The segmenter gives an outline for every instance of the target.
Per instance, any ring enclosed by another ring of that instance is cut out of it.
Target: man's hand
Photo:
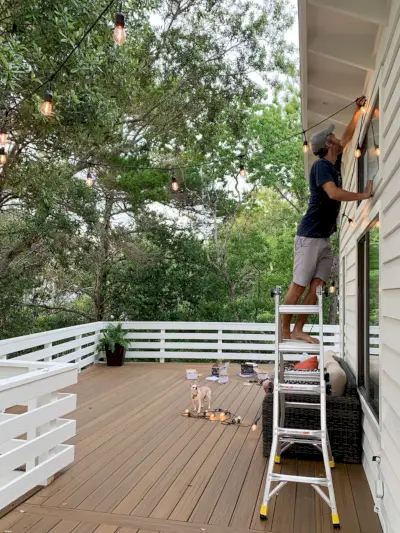
[[[373,183],[370,179],[367,184],[365,190],[363,194],[364,199],[368,199],[373,196]]]
[[[361,108],[361,107],[365,106],[366,102],[367,101],[365,96],[360,96],[362,97],[357,98],[356,103],[357,107]]]

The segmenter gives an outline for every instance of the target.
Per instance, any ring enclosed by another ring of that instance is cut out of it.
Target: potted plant
[[[107,366],[123,366],[125,359],[126,349],[130,343],[125,338],[121,323],[116,325],[110,324],[104,332],[99,344],[99,350],[106,352]]]

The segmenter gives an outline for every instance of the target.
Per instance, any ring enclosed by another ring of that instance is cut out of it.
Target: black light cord
[[[242,418],[233,413],[228,410],[222,409],[220,408],[211,410],[207,410],[200,413],[196,412],[192,412],[187,408],[182,415],[183,416],[189,418],[203,419],[208,420],[212,422],[219,422],[223,425],[236,425],[241,427],[250,428],[254,431],[257,427],[257,425],[261,418],[261,414],[262,404],[261,404],[254,419],[253,420],[252,424],[242,424]],[[221,420],[217,418],[210,418],[210,414],[214,416],[218,414],[222,412],[225,418]]]
[[[218,162],[224,161],[229,159],[232,160],[232,156],[226,156],[217,160],[213,160],[195,165],[186,165],[174,167],[167,166],[169,167],[140,166],[120,163],[112,164],[89,161],[78,159],[70,158],[74,163],[86,165],[89,167],[96,167],[122,169],[145,170],[150,170],[167,172],[169,171],[178,169],[183,170],[202,168]],[[255,151],[252,155],[264,152],[267,149],[288,141],[296,137],[303,135],[312,129],[320,125],[349,107],[355,103],[357,99],[353,101],[321,121],[309,127],[308,129],[299,131],[289,136],[274,141],[260,149]],[[240,162],[246,156],[242,155],[237,156]],[[42,149],[41,152],[53,155],[53,153]],[[42,87],[49,82],[44,82],[37,90]],[[58,71],[61,70],[62,66],[61,67]]]
[[[21,100],[26,100],[31,98],[35,94],[42,88],[50,84],[64,67],[73,54],[78,50],[85,39],[91,32],[95,27],[103,16],[107,13],[111,6],[114,4],[115,0],[110,0],[94,21],[84,33],[83,35],[77,42],[72,49],[65,58],[59,65],[49,78],[47,79],[32,91],[29,95]],[[6,115],[17,107],[17,104],[16,104],[7,110]],[[18,106],[20,103],[18,101]]]

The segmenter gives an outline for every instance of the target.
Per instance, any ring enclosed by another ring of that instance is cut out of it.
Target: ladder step
[[[297,402],[285,402],[285,406],[289,408],[311,409],[320,409],[322,404],[318,403],[298,402]]]
[[[285,353],[301,353],[305,352],[310,353],[315,353],[320,354],[320,344],[312,344],[302,341],[283,340],[278,347],[279,351]]]
[[[302,444],[306,444],[313,445],[319,449],[321,452],[322,448],[322,444],[321,441],[317,440],[309,439],[304,439],[289,437],[280,437],[279,440],[281,443],[296,444],[294,443]]]
[[[304,483],[322,486],[328,486],[328,482],[327,478],[323,478],[317,477],[319,478],[304,476],[300,476],[284,474],[279,474],[273,473],[269,475],[271,481],[280,482],[289,482]]]
[[[315,394],[321,394],[321,385],[296,384],[282,383],[278,383],[278,391],[283,393],[304,394],[302,393]]]
[[[296,371],[285,371],[284,374],[284,378],[286,382],[286,380],[293,381],[299,381],[304,382],[302,381],[315,382],[320,382],[320,372],[318,371],[298,371],[294,370]]]
[[[278,427],[278,436],[286,437],[290,437],[312,439],[317,439],[321,440],[323,434],[323,430],[310,430],[304,429],[290,428]]]
[[[318,314],[320,310],[318,305],[280,305],[279,308],[279,313],[284,314],[297,314],[295,315],[302,314]]]

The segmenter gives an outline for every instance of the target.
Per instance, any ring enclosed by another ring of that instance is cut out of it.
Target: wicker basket
[[[356,380],[349,367],[344,361],[338,360],[347,375],[347,384],[343,397],[327,396],[327,424],[333,455],[337,462],[361,463],[362,446],[361,441],[362,434],[361,405],[357,390]],[[306,409],[302,410],[298,409],[287,408],[286,413],[285,427],[296,428],[319,429],[320,425],[320,410]],[[273,394],[267,394],[263,401],[263,450],[264,456],[268,456],[271,448],[272,438]],[[299,458],[321,458],[321,454],[313,445],[295,445],[291,446],[284,454],[288,456],[295,456]],[[286,401],[299,401],[311,403],[318,403],[318,396],[304,395],[294,395],[286,394]]]

